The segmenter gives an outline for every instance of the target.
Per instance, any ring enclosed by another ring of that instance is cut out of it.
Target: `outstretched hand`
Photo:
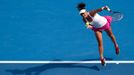
[[[104,6],[103,5],[102,10],[105,10],[110,11],[110,8],[108,6]]]

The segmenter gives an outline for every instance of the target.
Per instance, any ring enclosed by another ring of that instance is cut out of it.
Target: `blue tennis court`
[[[99,56],[96,38],[95,39],[94,32],[86,28],[83,23],[79,14],[79,12],[76,8],[76,5],[80,2],[86,2],[88,10],[95,9],[107,5],[114,10],[121,11],[124,15],[124,19],[118,22],[113,22],[112,25],[113,32],[116,37],[118,43],[121,50],[120,55],[116,57],[114,46],[108,36],[103,32],[104,55],[110,61],[114,60],[119,61],[119,60],[128,61],[134,61],[134,47],[132,46],[134,41],[133,28],[134,30],[133,19],[134,15],[133,1],[131,0],[124,1],[120,0],[75,0],[71,1],[65,0],[53,0],[55,1],[49,0],[0,0],[0,61],[49,61],[53,60],[68,61],[80,61],[85,60],[90,61],[95,60],[99,60]],[[72,75],[76,74],[81,75],[88,75],[92,73],[95,75],[104,75],[106,74],[111,75],[115,74],[116,75],[120,75],[120,74],[124,75],[129,74],[127,75],[132,75],[133,71],[132,71],[134,64],[109,64],[105,69],[99,64],[96,63],[92,64],[57,64],[59,65],[51,64],[25,64],[0,64],[0,75],[17,75],[13,73],[19,72],[22,75],[32,75],[31,72],[32,70],[36,70],[40,67],[42,68],[37,75],[52,75],[56,74],[63,75],[61,74]],[[108,13],[105,11],[100,14],[105,15]],[[119,68],[121,72],[117,72]],[[30,72],[29,74],[26,74],[26,72]]]

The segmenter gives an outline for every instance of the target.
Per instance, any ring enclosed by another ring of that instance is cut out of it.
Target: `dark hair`
[[[82,2],[77,5],[77,9],[80,10],[85,9],[86,4]]]

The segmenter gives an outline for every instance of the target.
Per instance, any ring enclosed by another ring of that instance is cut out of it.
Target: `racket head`
[[[112,21],[119,21],[123,19],[123,14],[120,12],[114,11],[110,11],[110,16],[112,17]]]

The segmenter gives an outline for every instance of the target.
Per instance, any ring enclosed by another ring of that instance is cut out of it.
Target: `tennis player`
[[[120,50],[116,41],[116,39],[112,31],[111,25],[112,17],[110,16],[102,16],[97,13],[100,12],[104,10],[108,10],[109,7],[108,6],[104,6],[98,9],[89,11],[86,10],[85,7],[86,6],[85,3],[79,3],[77,6],[78,9],[80,14],[82,17],[85,24],[87,28],[93,30],[95,34],[98,44],[98,46],[100,57],[101,63],[103,66],[106,65],[104,56],[103,55],[103,44],[102,35],[102,31],[105,31],[111,39],[114,45],[116,54],[118,55]]]

